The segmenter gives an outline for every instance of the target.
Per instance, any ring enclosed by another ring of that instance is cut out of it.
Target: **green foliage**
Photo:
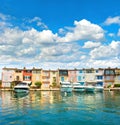
[[[52,87],[56,87],[57,85],[56,81],[56,77],[53,77]]]
[[[10,87],[11,88],[13,88],[16,84],[16,82],[14,81],[12,81]]]
[[[120,84],[114,84],[114,87],[120,87]]]
[[[36,81],[38,82],[35,82],[36,87],[41,88],[42,83],[40,81]]]
[[[107,88],[110,88],[111,86],[112,85],[108,85]]]

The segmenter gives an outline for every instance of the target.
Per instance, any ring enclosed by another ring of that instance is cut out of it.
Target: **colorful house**
[[[120,69],[116,68],[115,71],[115,78],[114,81],[115,79],[114,84],[120,84]]]
[[[62,83],[64,81],[68,81],[68,70],[66,69],[58,69],[58,75],[59,73],[58,78],[59,84],[62,80]]]
[[[103,82],[104,80],[103,73],[104,75],[104,69],[98,68],[100,69],[95,69],[96,82],[96,85],[99,86],[104,86]]]
[[[110,85],[114,85],[115,79],[115,68],[109,68],[111,67],[104,69],[104,86],[106,87]]]
[[[82,85],[84,85],[85,81],[85,70],[83,69],[77,69],[76,73],[77,75],[77,82],[78,82]]]
[[[14,76],[14,81],[23,81],[23,70],[21,69],[15,69]]]
[[[56,70],[50,70],[50,85],[54,87],[55,86],[59,86],[58,77],[58,71]]]
[[[32,85],[30,86],[35,87],[35,83],[38,82],[42,82],[42,74],[41,76],[42,69],[34,68],[32,70]]]
[[[68,70],[68,81],[73,82],[71,83],[77,82],[77,70],[75,69],[71,70]]]
[[[24,66],[23,73],[23,82],[30,83],[32,82],[32,69],[26,69]]]
[[[2,87],[10,87],[12,82],[14,81],[14,78],[15,68],[3,68],[2,71]]]
[[[42,70],[42,88],[49,88],[50,86],[50,70]]]
[[[89,68],[91,69],[84,69],[85,73],[85,85],[95,85],[96,83],[96,73],[94,68]]]

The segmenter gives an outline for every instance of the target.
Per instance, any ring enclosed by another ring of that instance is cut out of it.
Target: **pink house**
[[[71,70],[68,70],[68,81],[73,82],[77,82],[77,70],[75,69]]]
[[[14,81],[14,76],[15,68],[3,68],[2,71],[2,87],[10,87],[11,86],[11,82]]]

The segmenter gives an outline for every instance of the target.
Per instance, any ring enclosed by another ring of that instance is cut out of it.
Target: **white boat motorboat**
[[[72,85],[70,82],[60,82],[61,86],[60,88],[61,92],[72,92],[72,88],[73,90]]]
[[[87,85],[89,86],[85,86],[85,91],[88,92],[94,92],[95,91],[95,87],[91,85]]]
[[[80,92],[84,92],[85,90],[85,86],[80,84],[81,83],[73,83],[73,91]]]
[[[103,90],[103,86],[95,86],[95,91],[102,92]]]
[[[15,87],[14,85],[14,92],[15,92],[19,93],[24,92],[28,93],[29,92],[29,88],[30,88],[27,83],[23,82],[18,83]]]

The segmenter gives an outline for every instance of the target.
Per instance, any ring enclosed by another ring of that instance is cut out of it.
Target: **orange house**
[[[33,82],[32,81],[32,69],[28,69],[24,68],[23,71],[23,81],[29,83]]]

